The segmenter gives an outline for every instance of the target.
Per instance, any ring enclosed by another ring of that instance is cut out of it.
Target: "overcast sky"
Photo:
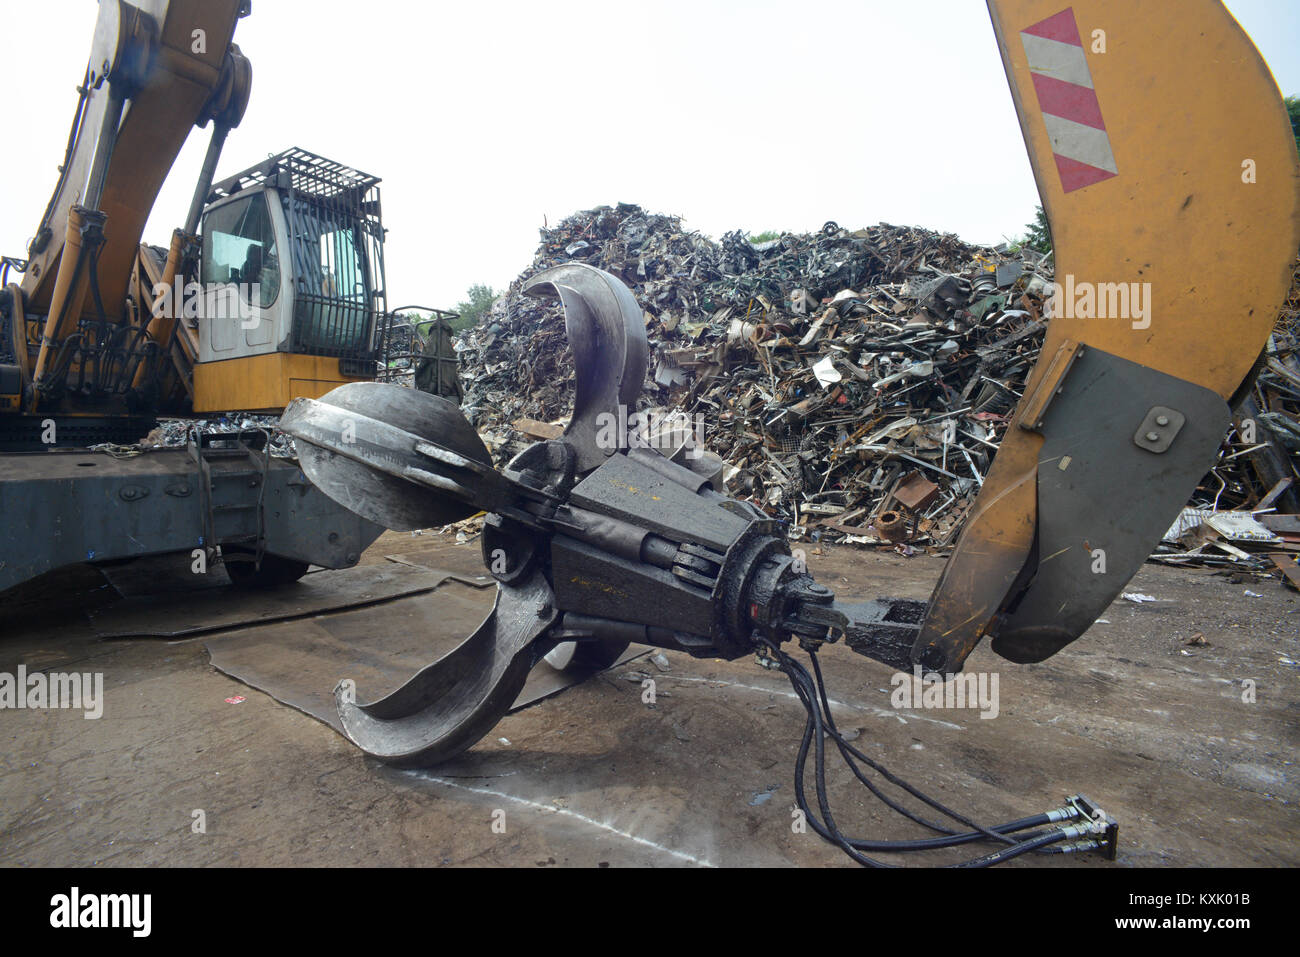
[[[989,244],[1020,233],[1038,200],[987,11],[979,0],[654,0],[650,2],[399,2],[395,0],[254,0],[252,16],[240,22],[235,38],[255,69],[251,104],[225,148],[217,176],[227,176],[289,146],[303,147],[382,177],[390,307],[413,303],[450,308],[475,281],[502,288],[531,262],[541,224],[596,205],[629,202],[684,217],[689,226],[716,236],[731,229],[809,231],[831,218],[850,228],[883,222],[924,226]],[[0,60],[11,134],[19,138],[0,154],[0,252],[22,257],[53,187],[97,15],[93,0],[5,1],[6,52]],[[1283,92],[1300,94],[1300,1],[1228,0],[1227,5],[1260,48]],[[144,238],[162,246],[184,217],[209,136],[195,130],[158,200]]]

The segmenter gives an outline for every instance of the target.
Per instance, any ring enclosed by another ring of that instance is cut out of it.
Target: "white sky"
[[[253,93],[244,122],[230,135],[217,172],[220,179],[290,146],[300,146],[382,177],[389,303],[452,307],[476,281],[502,288],[530,263],[544,217],[552,224],[579,209],[622,201],[685,217],[689,226],[716,236],[731,229],[810,231],[830,218],[852,228],[883,221],[956,232],[967,240],[990,243],[1021,233],[1038,200],[987,12],[979,0],[674,0],[579,2],[254,0],[252,16],[240,22],[235,39],[254,66]],[[13,142],[0,155],[0,252],[21,257],[52,189],[91,41],[97,6],[90,0],[4,1],[7,48],[0,64]],[[1300,93],[1300,4],[1291,0],[1228,0],[1227,5],[1256,42],[1285,93]],[[193,131],[156,205],[144,239],[162,245],[184,217],[208,140],[207,129]]]

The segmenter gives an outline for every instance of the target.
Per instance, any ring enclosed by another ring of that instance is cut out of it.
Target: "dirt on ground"
[[[794,824],[793,761],[803,728],[803,711],[784,676],[747,658],[728,663],[667,652],[660,664],[644,656],[507,717],[470,753],[430,771],[399,771],[369,760],[328,726],[216,671],[208,662],[204,638],[97,640],[87,614],[121,599],[96,571],[79,569],[47,582],[7,612],[0,644],[0,671],[102,673],[103,716],[93,721],[77,710],[0,709],[0,865],[484,865],[509,866],[848,865],[841,851]],[[998,677],[997,709],[895,708],[892,670],[836,645],[821,655],[837,723],[864,752],[953,808],[991,824],[1059,806],[1065,795],[1084,792],[1121,823],[1118,863],[1090,855],[1025,856],[1009,866],[1300,865],[1300,823],[1294,757],[1300,729],[1300,596],[1277,581],[1148,564],[1127,589],[1156,601],[1118,600],[1084,637],[1041,665],[1013,665],[981,646],[966,670]],[[814,575],[847,599],[928,596],[944,565],[940,558],[811,545],[807,559]],[[928,832],[885,809],[832,758],[830,800],[843,830],[865,838],[913,838]],[[482,572],[479,548],[436,533],[386,533],[362,559],[375,566],[395,554],[418,564],[474,575]],[[947,863],[973,855],[968,847],[898,860],[898,864]]]

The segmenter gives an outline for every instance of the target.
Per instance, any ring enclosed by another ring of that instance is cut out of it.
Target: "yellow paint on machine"
[[[1050,358],[1065,340],[1073,340],[1198,384],[1229,398],[1240,384],[1266,344],[1292,280],[1292,266],[1300,239],[1300,168],[1294,136],[1275,81],[1247,35],[1218,0],[1181,0],[1177,3],[1140,3],[1124,0],[988,0],[993,22],[1055,248],[1057,282],[1148,284],[1146,327],[1125,317],[1058,315],[1050,323],[1042,355]],[[1072,10],[1119,173],[1113,179],[1065,192],[1021,32],[1063,11]],[[1043,373],[1042,362],[1025,388],[1027,396]]]
[[[213,413],[235,410],[252,411],[281,411],[295,398],[318,398],[341,384],[369,380],[341,374],[339,358],[277,353],[197,364],[194,370],[194,412]]]
[[[1067,307],[1048,326],[1040,360],[1030,373],[1022,400],[934,594],[918,642],[921,647],[948,646],[959,661],[982,638],[1030,555],[1037,525],[1037,473],[1043,436],[1018,426],[1053,394],[1069,353],[1081,346],[1096,348],[1213,390],[1226,399],[1238,388],[1265,346],[1292,279],[1292,266],[1300,237],[1300,165],[1293,133],[1276,84],[1253,44],[1219,0],[1138,3],[1133,0],[986,0],[1054,245],[1058,284],[1134,284],[1148,290],[1144,317],[1076,314]],[[1078,144],[1053,139],[1047,115],[1061,106],[1050,98],[1054,89],[1087,84],[1095,94],[1115,175],[1082,187],[1066,183],[1056,160],[1098,133],[1080,129]],[[1039,42],[1045,22],[1072,20],[1072,36]],[[1151,495],[1154,485],[1116,489],[1116,495]],[[1046,73],[1043,102],[1034,75]]]

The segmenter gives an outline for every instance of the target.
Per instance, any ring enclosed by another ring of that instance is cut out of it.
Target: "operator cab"
[[[379,179],[295,147],[212,186],[203,218],[200,275],[203,303],[198,319],[199,347],[196,386],[205,385],[214,396],[212,407],[221,408],[220,396],[235,367],[220,368],[229,361],[276,355],[336,359],[338,367],[322,371],[321,363],[311,363],[313,371],[295,373],[297,385],[286,383],[286,399],[318,392],[320,384],[374,377],[379,353],[379,320],[386,314]]]

